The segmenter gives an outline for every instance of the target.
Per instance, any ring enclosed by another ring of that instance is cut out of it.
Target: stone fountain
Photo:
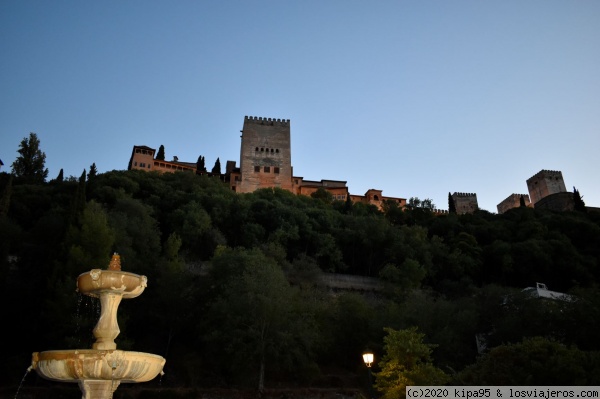
[[[77,292],[100,299],[101,313],[93,332],[96,340],[91,349],[57,350],[32,353],[32,368],[42,377],[53,381],[78,383],[83,394],[82,399],[110,399],[120,383],[136,383],[150,381],[163,372],[163,368],[166,360],[160,356],[148,353],[118,350],[114,340],[120,332],[117,320],[117,309],[122,299],[134,298],[141,295],[147,285],[147,277],[121,271],[120,256],[114,253],[107,270],[95,269],[80,275],[77,280]]]

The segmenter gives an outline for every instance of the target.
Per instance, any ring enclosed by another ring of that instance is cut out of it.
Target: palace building
[[[380,209],[385,201],[394,201],[401,207],[406,206],[406,198],[387,197],[382,195],[382,190],[370,189],[363,195],[354,195],[349,193],[346,181],[323,179],[319,181],[307,180],[300,176],[294,176],[291,160],[291,131],[289,119],[281,119],[245,116],[241,132],[240,163],[239,168],[234,161],[226,161],[225,173],[219,174],[219,178],[228,183],[232,190],[239,193],[249,193],[261,188],[272,188],[277,187],[291,192],[298,195],[310,195],[320,189],[324,189],[332,195],[333,199],[343,201],[348,198],[354,203],[358,202],[373,205]],[[177,159],[170,161],[156,159],[156,150],[143,145],[135,145],[127,169],[132,170],[155,171],[161,173],[171,173],[179,171],[188,171],[194,173],[212,175],[214,174],[198,170],[195,162],[181,162]]]
[[[385,201],[392,201],[402,208],[407,205],[407,199],[383,196],[382,190],[370,189],[363,195],[350,194],[346,181],[325,179],[319,180],[306,180],[302,177],[294,174],[291,158],[291,120],[249,116],[245,116],[241,133],[239,167],[235,161],[227,160],[224,173],[213,173],[198,169],[196,162],[181,162],[176,157],[171,161],[156,158],[156,150],[144,145],[134,145],[128,168],[130,170],[155,171],[161,173],[169,173],[184,171],[218,177],[229,185],[232,190],[239,193],[249,193],[262,188],[280,188],[296,194],[309,196],[320,189],[327,190],[335,200],[344,201],[348,199],[355,203],[371,204],[381,210]],[[513,194],[497,205],[498,213],[501,214],[515,207],[523,206],[559,210],[573,210],[573,194],[566,191],[561,171],[542,170],[527,180],[528,194]],[[479,209],[476,193],[454,193],[451,196],[458,214],[472,213]],[[448,212],[441,210],[432,210],[439,215]]]

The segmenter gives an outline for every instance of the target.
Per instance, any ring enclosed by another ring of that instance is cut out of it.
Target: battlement
[[[532,204],[535,204],[543,198],[553,194],[567,191],[563,179],[562,172],[558,171],[548,170],[543,169],[530,178],[526,181]]]
[[[525,197],[523,198],[528,201],[529,199],[529,195],[527,194],[522,194],[514,193],[510,195],[503,201],[511,200],[515,198],[520,198],[521,196]]]
[[[476,193],[460,193],[456,192],[452,194],[455,196],[462,197],[476,197]]]
[[[528,179],[527,180],[528,183],[531,180],[539,178],[546,176],[562,176],[562,172],[561,171],[547,170],[544,169],[534,175]]]
[[[249,116],[245,116],[244,121],[244,123],[251,123],[263,125],[272,125],[285,126],[289,126],[291,120],[287,119],[269,118],[263,117]]]

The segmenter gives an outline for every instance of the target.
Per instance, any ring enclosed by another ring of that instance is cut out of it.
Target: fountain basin
[[[166,360],[162,357],[154,354],[130,351],[114,350],[74,349],[76,350],[58,350],[39,352],[34,352],[32,356],[32,367],[41,376],[50,380],[62,382],[80,382],[86,380],[99,380],[129,383],[147,382],[155,378],[163,369]]]
[[[135,274],[118,270],[110,270],[94,269],[88,272],[82,273],[77,280],[77,291],[83,294],[93,297],[99,297],[102,292],[109,292],[113,294],[120,294],[124,298],[134,298],[142,294],[147,285],[147,277],[142,275]]]

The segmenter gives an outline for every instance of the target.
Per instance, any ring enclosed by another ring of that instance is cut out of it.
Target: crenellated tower
[[[528,207],[532,207],[529,197],[529,195],[525,194],[517,194],[513,193],[500,203],[497,207],[498,214],[502,214],[506,212],[511,209],[523,206]]]
[[[478,206],[477,195],[474,193],[461,193],[455,192],[451,195],[454,202],[457,215],[458,214],[462,214],[473,213],[478,210]]]
[[[531,202],[534,205],[542,199],[552,194],[567,192],[561,171],[542,170],[527,180],[527,185]]]
[[[241,138],[240,169],[240,180],[236,186],[236,191],[241,193],[254,191],[259,188],[278,187],[293,192],[292,183],[291,146],[290,119],[281,119],[245,116]]]

